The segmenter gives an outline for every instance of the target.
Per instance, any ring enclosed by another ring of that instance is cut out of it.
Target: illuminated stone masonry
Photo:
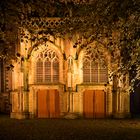
[[[121,117],[127,117],[129,114],[129,93],[124,90],[124,83],[125,81],[125,88],[129,87],[128,86],[128,79],[124,81],[117,78],[109,77],[112,69],[111,58],[109,53],[103,45],[95,41],[89,44],[84,48],[76,47],[78,48],[73,47],[73,46],[78,38],[78,35],[73,35],[72,39],[67,35],[63,38],[56,38],[53,36],[49,35],[47,41],[39,40],[34,41],[30,39],[32,35],[27,29],[21,28],[20,43],[16,52],[20,54],[18,61],[13,62],[14,68],[12,75],[12,88],[11,95],[12,105],[11,118],[16,118],[20,119],[25,118],[75,118],[79,117],[90,118]],[[61,26],[65,21],[58,18],[49,18],[47,19],[34,19],[30,21],[28,25],[35,29],[44,28],[53,28],[57,26]],[[26,34],[28,36],[25,38]]]

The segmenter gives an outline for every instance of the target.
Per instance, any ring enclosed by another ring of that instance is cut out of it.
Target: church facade
[[[48,34],[47,41],[41,40],[36,40],[34,41],[30,39],[33,35],[25,28],[21,28],[19,36],[19,44],[16,50],[16,53],[21,55],[18,56],[18,60],[12,62],[14,66],[12,73],[12,89],[10,94],[11,98],[11,103],[12,107],[10,117],[19,119],[26,118],[65,118],[69,113],[78,117],[89,118],[123,117],[129,116],[130,112],[130,97],[129,93],[124,90],[129,87],[128,76],[122,78],[126,80],[121,80],[117,77],[111,77],[112,70],[111,55],[105,47],[101,44],[96,41],[94,41],[87,45],[86,47],[82,48],[80,46],[74,47],[75,42],[78,38],[78,35],[76,34],[72,36],[67,35],[63,38],[57,37],[58,38]],[[51,21],[54,27],[57,22],[53,19],[48,22],[47,26],[52,26]],[[22,38],[23,31],[26,38]],[[40,33],[39,38],[43,37]],[[38,26],[34,24],[33,26]],[[47,22],[45,21],[43,24]]]

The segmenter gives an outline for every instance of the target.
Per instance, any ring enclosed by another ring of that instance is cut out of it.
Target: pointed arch
[[[36,49],[32,50],[31,57],[31,63],[33,64],[33,68],[32,71],[34,79],[32,79],[32,83],[41,84],[58,83],[62,81],[62,77],[60,73],[61,72],[62,74],[63,56],[59,50],[58,48],[53,45],[49,45],[49,43],[47,46],[43,45],[41,45]]]
[[[81,78],[81,82],[86,83],[107,83],[108,81],[108,74],[110,57],[109,54],[106,49],[101,45],[97,45],[95,42],[91,44],[87,46],[87,47],[80,51],[79,58],[80,68],[81,66],[81,71],[80,71],[83,76]]]
[[[107,76],[108,75],[107,68],[107,62],[105,60],[104,54],[99,50],[97,49],[99,48],[94,47],[94,48],[90,46],[89,46],[84,50],[83,65],[83,82],[86,83],[106,83],[108,81]]]
[[[43,46],[47,47],[50,46],[56,51],[61,54],[63,54],[60,46],[56,45],[53,41],[49,40],[46,42],[44,40],[40,40],[37,42],[32,46],[28,49],[28,54],[27,52],[29,60],[30,58],[31,57],[33,52],[36,50],[40,50],[40,47]]]

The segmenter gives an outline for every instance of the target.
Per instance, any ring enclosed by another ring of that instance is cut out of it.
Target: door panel
[[[43,105],[46,106],[46,118],[49,118],[50,116],[50,100],[49,96],[50,98],[49,90],[46,90],[46,96],[43,98],[46,100],[46,104]]]
[[[41,118],[58,118],[60,113],[59,104],[59,93],[58,91],[54,89],[49,89],[51,90],[42,90],[38,91],[38,117]]]
[[[84,116],[88,118],[92,118],[93,116],[93,91],[91,90],[86,90],[84,94],[84,103],[83,101],[84,105]]]
[[[55,90],[49,90],[50,100],[50,118],[54,118],[55,116]]]
[[[105,95],[104,91],[100,90],[86,90],[83,95],[83,113],[84,117],[89,118],[101,118],[105,117]]]
[[[56,89],[55,94],[55,117],[58,118],[60,113],[60,102],[59,97],[59,93]]]
[[[94,111],[95,115],[95,118],[103,118],[105,114],[105,96],[104,91],[100,90],[96,90],[94,91],[95,97],[95,104],[94,109],[95,107],[95,113]]]
[[[46,91],[47,90],[39,90],[38,93],[38,116],[39,118],[43,118],[47,116],[48,116],[48,112],[47,103],[46,96],[47,98],[46,94],[47,96]]]

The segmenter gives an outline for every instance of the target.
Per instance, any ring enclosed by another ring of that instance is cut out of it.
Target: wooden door
[[[51,89],[50,91],[49,89],[49,95],[50,105],[49,103],[50,107],[49,110],[50,108],[50,118],[58,118],[59,116],[60,111],[59,102],[59,92],[56,90]]]
[[[94,117],[97,118],[104,118],[105,116],[105,92],[102,90],[95,90],[94,93]]]
[[[58,91],[54,89],[49,89],[51,90],[39,90],[38,93],[38,118],[58,118],[59,116],[60,111],[59,104],[59,95]]]
[[[84,92],[83,101],[83,113],[84,117],[89,118],[104,118],[105,116],[105,95],[104,91],[100,90],[87,90]]]
[[[44,118],[49,115],[46,114],[48,113],[47,108],[47,99],[46,101],[47,94],[46,90],[39,90],[38,93],[38,117],[40,118]]]
[[[83,104],[83,105],[84,109],[83,107],[84,112],[84,116],[87,118],[93,118],[93,91],[91,90],[86,90],[84,93],[83,101],[84,99]]]

